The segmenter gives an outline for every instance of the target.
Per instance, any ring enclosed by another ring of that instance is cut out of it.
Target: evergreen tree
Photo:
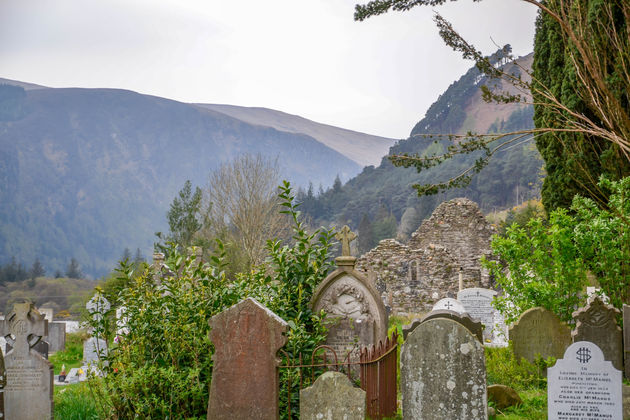
[[[131,251],[126,247],[123,252],[122,256],[121,257],[121,261],[131,261],[132,256],[131,255]]]
[[[360,254],[364,254],[370,250],[374,247],[374,235],[373,231],[372,224],[368,215],[365,212],[358,226],[358,250]]]
[[[72,258],[66,270],[66,277],[71,278],[79,279],[83,277],[78,261],[74,258]]]
[[[30,273],[30,278],[32,279],[36,279],[37,277],[41,277],[45,275],[45,270],[39,259],[37,258],[34,262],[31,268]]]
[[[173,241],[181,246],[186,247],[191,245],[196,232],[200,230],[202,226],[200,219],[200,214],[202,203],[202,190],[197,186],[193,194],[191,180],[187,180],[177,196],[173,201],[167,214],[167,218],[169,226],[170,232],[168,239]]]
[[[607,140],[583,133],[567,132],[548,132],[537,137],[536,144],[545,162],[547,175],[543,183],[542,194],[543,205],[548,212],[559,207],[568,208],[577,193],[601,203],[608,203],[608,193],[597,186],[601,174],[614,181],[630,174],[630,162],[617,145]],[[541,13],[537,17],[533,69],[533,93],[535,105],[534,120],[536,127],[547,127],[564,128],[564,121],[558,118],[557,110],[549,106],[550,100],[542,93],[546,88],[572,111],[582,114],[601,125],[598,115],[581,92],[585,87],[580,80],[574,61],[578,53],[573,45],[563,34],[559,24],[548,13]],[[575,6],[580,6],[588,18],[587,26],[589,39],[598,53],[608,57],[611,73],[605,83],[624,106],[626,115],[630,109],[629,97],[618,80],[626,77],[620,60],[627,60],[626,54],[615,56],[616,50],[606,37],[597,34],[603,27],[627,34],[627,24],[619,6],[612,2],[574,0]],[[612,21],[604,14],[604,6],[610,7],[614,16]]]

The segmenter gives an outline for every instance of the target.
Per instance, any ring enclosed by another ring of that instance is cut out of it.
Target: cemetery
[[[629,374],[630,332],[618,321],[630,318],[630,305],[618,310],[599,295],[585,296],[568,321],[542,306],[526,309],[512,323],[494,306],[502,290],[494,287],[480,265],[473,269],[472,256],[465,257],[467,268],[439,280],[444,287],[430,286],[430,298],[416,300],[414,309],[408,296],[388,299],[392,292],[378,287],[378,275],[358,269],[360,260],[353,256],[351,243],[357,236],[346,226],[336,232],[323,230],[307,235],[290,199],[285,204],[295,219],[293,246],[270,248],[276,276],[262,269],[253,271],[249,278],[227,284],[219,260],[206,261],[199,249],[180,251],[173,247],[167,256],[157,253],[140,278],[133,279],[133,273],[122,268],[119,275],[136,285],[122,290],[112,303],[99,289],[87,303],[83,332],[66,335],[66,324],[54,320],[53,311],[18,302],[0,323],[5,346],[0,362],[0,419],[60,419],[80,401],[91,401],[93,410],[82,418],[335,419],[527,419],[630,418],[629,387],[622,382]],[[416,276],[402,275],[408,284],[442,274],[415,260]],[[473,248],[480,239],[458,235],[459,246]],[[329,259],[330,246],[336,239],[341,245],[341,256]],[[444,244],[434,237],[433,249],[448,250],[448,234]],[[72,352],[81,353],[80,360],[64,359]],[[472,281],[463,277],[472,270],[477,274]],[[475,228],[489,241],[484,229]]]

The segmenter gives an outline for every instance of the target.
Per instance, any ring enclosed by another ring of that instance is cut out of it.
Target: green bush
[[[63,387],[59,387],[55,388],[54,397],[54,418],[57,420],[97,420],[101,418],[96,401],[89,388],[87,383],[80,383],[73,385],[67,385]]]
[[[511,346],[503,348],[495,348],[485,347],[487,378],[488,385],[499,384],[507,385],[518,391],[533,389],[541,389],[546,390],[546,367],[554,364],[555,360],[538,360],[533,364],[523,359],[517,362]]]

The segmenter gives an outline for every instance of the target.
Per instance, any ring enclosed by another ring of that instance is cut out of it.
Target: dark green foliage
[[[178,196],[173,201],[167,214],[167,219],[170,231],[166,238],[162,238],[160,232],[157,233],[158,238],[163,239],[170,242],[174,242],[185,248],[192,245],[194,234],[202,228],[202,221],[199,219],[202,205],[202,188],[196,187],[194,193],[192,191],[192,184],[190,180],[186,180],[183,188],[179,191]]]
[[[358,226],[358,250],[360,254],[367,252],[371,249],[377,244],[374,238],[374,234],[372,224],[368,215],[364,213],[362,218]]]
[[[36,259],[33,264],[30,270],[29,274],[31,279],[34,279],[45,275],[45,270],[39,259]]]
[[[66,277],[76,279],[78,279],[83,277],[80,266],[78,262],[75,258],[71,258],[71,260],[68,265],[66,269]]]
[[[542,187],[542,198],[545,209],[549,211],[559,207],[568,208],[576,194],[591,198],[600,204],[605,203],[610,192],[597,186],[600,174],[615,181],[630,174],[630,162],[611,141],[580,133],[545,133],[537,137],[536,144],[544,160],[547,174]],[[565,128],[557,110],[547,106],[550,101],[537,91],[546,88],[570,110],[584,115],[602,125],[593,109],[593,105],[588,103],[580,91],[585,88],[578,79],[574,60],[570,55],[580,56],[573,45],[566,39],[558,23],[545,13],[541,13],[537,18],[533,70],[533,90],[535,106],[534,122],[537,127]],[[626,54],[615,55],[617,50],[601,33],[601,24],[605,22],[621,33],[627,32],[627,24],[615,1],[598,1],[574,0],[575,7],[580,6],[590,18],[586,28],[591,47],[600,54],[607,55],[610,61],[609,74],[605,85],[619,100],[627,114],[630,106],[628,95],[619,79],[627,77],[617,65],[627,59]],[[613,7],[614,24],[602,13],[604,5]]]

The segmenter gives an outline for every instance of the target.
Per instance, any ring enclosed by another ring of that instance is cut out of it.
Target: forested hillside
[[[395,237],[399,227],[403,236],[418,226],[422,219],[426,218],[440,202],[459,196],[467,197],[477,202],[484,211],[507,208],[539,195],[542,176],[542,162],[531,137],[510,146],[496,155],[467,188],[453,189],[441,194],[419,198],[412,185],[418,183],[423,184],[447,179],[457,174],[472,164],[479,155],[474,153],[456,158],[440,166],[418,173],[415,169],[394,167],[385,157],[378,167],[368,166],[358,175],[343,185],[339,181],[326,191],[318,194],[311,188],[301,193],[302,210],[311,216],[316,223],[348,224],[363,233],[360,249],[368,249],[383,237]],[[409,139],[400,141],[390,149],[389,154],[416,153],[427,156],[442,153],[451,141],[444,138],[423,136],[427,134],[464,134],[470,131],[481,133],[504,132],[533,127],[533,110],[531,106],[512,104],[505,105],[487,104],[481,98],[480,86],[491,82],[481,75],[477,68],[473,67],[442,94],[412,130]],[[531,66],[531,55],[518,60],[525,67]],[[497,64],[502,59],[497,57]]]

